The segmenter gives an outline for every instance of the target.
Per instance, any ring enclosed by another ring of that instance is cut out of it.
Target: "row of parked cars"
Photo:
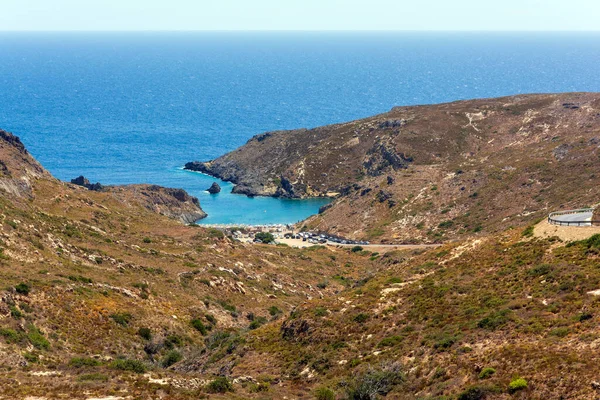
[[[358,241],[346,239],[330,235],[325,234],[321,234],[310,232],[301,232],[297,234],[287,233],[283,236],[288,239],[300,239],[307,242],[314,244],[324,244],[328,242],[343,244],[368,245],[370,243],[367,241]]]

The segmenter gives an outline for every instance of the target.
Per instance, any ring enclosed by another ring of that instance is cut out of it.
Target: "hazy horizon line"
[[[58,30],[28,30],[6,30],[0,29],[0,33],[600,33],[600,29],[596,30],[491,30],[493,29],[471,30],[404,30],[400,29],[394,30],[372,30],[360,29],[356,30],[314,29],[281,30],[271,29],[249,29],[245,30],[239,29],[224,29],[220,30],[198,29],[150,29],[144,30],[136,29],[110,30],[106,29],[94,30],[80,30],[76,29]]]

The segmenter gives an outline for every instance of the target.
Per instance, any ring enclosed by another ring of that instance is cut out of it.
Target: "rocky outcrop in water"
[[[221,191],[221,187],[219,186],[217,182],[213,182],[212,185],[206,190],[211,194],[216,194],[220,192]]]

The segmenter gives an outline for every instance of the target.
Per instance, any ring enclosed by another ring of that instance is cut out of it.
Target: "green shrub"
[[[372,368],[356,376],[353,381],[349,383],[347,390],[347,397],[351,400],[372,400],[378,398],[378,396],[384,396],[388,394],[393,387],[401,383],[404,378],[401,372],[399,364],[395,363],[378,369]]]
[[[490,367],[486,367],[482,369],[479,375],[479,379],[486,379],[490,377],[496,373],[496,369]]]
[[[32,363],[38,363],[39,361],[39,357],[36,353],[26,352],[23,355],[23,356],[27,362]]]
[[[439,350],[441,351],[446,350],[453,346],[458,340],[459,339],[455,336],[447,334],[442,334],[433,345],[434,349]]]
[[[161,363],[164,368],[167,368],[171,366],[184,358],[183,357],[178,351],[172,350],[166,354]]]
[[[477,324],[479,328],[491,330],[495,330],[504,325],[509,321],[508,315],[511,311],[508,309],[505,309],[495,312],[480,320]]]
[[[28,295],[30,292],[30,287],[25,283],[20,283],[15,286],[15,291],[20,294],[24,295]]]
[[[446,221],[444,221],[439,224],[438,227],[438,228],[443,229],[451,228],[454,224],[454,222],[450,220]]]
[[[70,360],[69,365],[69,366],[77,368],[88,367],[92,367],[99,366],[101,362],[97,360],[92,358],[82,357],[75,357]]]
[[[392,347],[400,343],[401,343],[404,338],[402,336],[394,335],[396,336],[387,337],[383,339],[379,342],[378,347]]]
[[[214,228],[209,228],[207,231],[208,237],[211,238],[222,239],[226,236],[224,234],[221,230]]]
[[[255,239],[259,239],[260,240],[264,243],[271,243],[275,241],[274,237],[271,233],[265,232],[259,232],[255,234]]]
[[[358,252],[363,251],[363,247],[361,246],[355,246],[351,248],[351,252],[355,252],[354,253]]]
[[[314,312],[315,314],[315,316],[320,317],[326,316],[328,314],[327,310],[323,307],[316,307]]]
[[[258,328],[268,321],[266,319],[266,318],[259,316],[260,317],[256,317],[251,323],[250,322],[249,329],[253,330]]]
[[[265,392],[269,391],[270,387],[270,383],[266,382],[261,382],[257,384],[252,384],[249,389],[251,393]]]
[[[532,237],[534,233],[534,226],[528,226],[527,229],[526,227],[522,233],[522,236],[525,237]]]
[[[168,349],[172,349],[172,348],[181,346],[183,344],[183,340],[180,336],[176,335],[168,335],[164,340],[163,345]]]
[[[538,277],[541,276],[546,275],[553,271],[553,269],[551,265],[545,264],[541,264],[527,271],[530,276]]]
[[[91,373],[89,374],[85,374],[81,375],[76,379],[79,381],[83,382],[88,381],[92,381],[105,382],[109,380],[109,378],[107,375],[99,373]]]
[[[560,327],[552,330],[550,333],[551,336],[555,336],[561,338],[562,338],[566,337],[569,333],[569,329],[566,327]]]
[[[22,312],[15,306],[14,305],[10,305],[9,307],[10,313],[13,318],[18,319],[22,318],[23,316]]]
[[[587,312],[582,312],[584,313],[579,314],[577,318],[578,321],[581,322],[588,320],[593,318],[593,315],[591,313]]]
[[[29,331],[27,337],[30,343],[37,349],[46,350],[50,348],[50,344],[48,340],[44,336],[37,328],[32,326]]]
[[[268,310],[270,315],[273,317],[280,316],[278,315],[282,314],[282,310],[281,310],[276,306],[270,306]]]
[[[315,399],[318,400],[335,400],[335,392],[332,390],[326,387],[320,387],[316,389],[315,394]]]
[[[114,313],[109,316],[115,322],[120,325],[125,326],[127,326],[131,320],[132,319],[132,315],[128,313]]]
[[[370,317],[368,314],[364,313],[359,313],[353,318],[353,322],[354,321],[361,324],[365,323]]]
[[[476,386],[473,386],[468,388],[457,396],[457,400],[484,400],[489,392],[488,388]]]
[[[145,373],[147,369],[144,363],[140,361],[131,359],[117,359],[110,364],[113,369],[124,371],[131,371],[137,373]]]
[[[152,332],[151,332],[150,328],[144,327],[140,327],[137,333],[139,336],[146,340],[151,340],[152,336]]]
[[[217,377],[206,385],[206,390],[211,393],[222,393],[233,392],[233,386],[231,382],[225,377]]]
[[[203,322],[199,319],[194,319],[190,321],[192,327],[194,328],[203,335],[206,335],[207,331],[208,331],[206,327]]]
[[[144,237],[143,240],[144,243],[150,243],[153,241],[148,237]]]
[[[213,325],[215,325],[217,324],[217,320],[213,315],[209,314],[205,314],[205,317],[207,321]]]
[[[509,383],[509,391],[510,393],[514,393],[521,390],[526,389],[528,385],[526,380],[522,378],[516,378]]]
[[[23,341],[24,337],[24,335],[11,328],[0,328],[0,336],[4,337],[8,344],[9,343],[17,343]]]

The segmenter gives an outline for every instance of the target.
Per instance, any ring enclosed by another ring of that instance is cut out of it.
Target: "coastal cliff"
[[[70,181],[75,185],[84,187],[89,190],[94,191],[110,193],[116,198],[125,203],[136,203],[152,211],[187,224],[193,223],[207,216],[207,214],[203,211],[197,198],[188,194],[185,190],[181,189],[167,188],[156,185],[143,184],[121,185],[112,185],[106,186],[99,183],[92,184],[85,177],[81,176]]]
[[[234,183],[234,192],[252,195],[299,198],[328,195],[337,199],[319,214],[306,220],[305,226],[360,239],[429,242],[497,229],[539,218],[554,209],[596,202],[599,197],[600,177],[594,166],[600,142],[600,93],[567,93],[558,94],[522,95],[492,99],[481,99],[433,105],[397,107],[386,113],[356,121],[311,129],[271,132],[255,136],[242,147],[211,161],[186,163],[187,169],[200,171]]]

